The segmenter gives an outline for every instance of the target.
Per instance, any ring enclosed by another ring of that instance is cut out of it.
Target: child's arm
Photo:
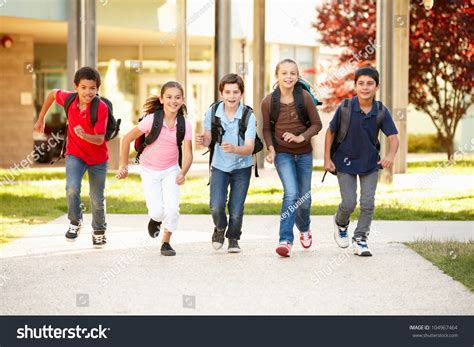
[[[228,153],[232,153],[243,156],[251,155],[253,151],[254,147],[255,141],[254,139],[249,139],[245,140],[244,146],[235,146],[229,143],[222,143],[221,146],[223,152]]]
[[[334,172],[336,169],[334,164],[330,156],[331,147],[335,137],[335,133],[330,130],[332,129],[328,128],[326,134],[325,138],[324,157],[324,169],[327,171]]]
[[[83,126],[77,125],[74,129],[76,135],[82,139],[93,144],[98,145],[102,145],[105,139],[105,135],[97,135],[87,134],[82,127]]]
[[[398,137],[395,133],[394,135],[387,136],[390,144],[390,149],[389,154],[378,162],[383,168],[391,168],[394,162],[395,157],[399,147],[399,141]]]
[[[183,159],[182,168],[180,172],[176,178],[176,182],[179,186],[180,185],[184,184],[185,178],[186,175],[189,170],[193,160],[192,145],[192,141],[190,140],[184,140],[183,143],[184,150],[183,151]]]
[[[197,142],[195,143],[204,147],[208,147],[211,141],[212,135],[211,136],[211,131],[205,131],[204,133],[200,134],[196,133],[195,140]]]
[[[39,115],[38,119],[35,124],[34,126],[34,130],[40,133],[44,133],[45,123],[45,118],[48,111],[52,105],[55,101],[56,94],[58,90],[59,89],[54,89],[50,91],[49,91],[46,97]]]
[[[123,137],[121,142],[120,151],[119,170],[116,176],[117,179],[122,179],[128,177],[128,162],[129,158],[130,146],[131,142],[142,135],[144,133],[136,127],[131,130]]]

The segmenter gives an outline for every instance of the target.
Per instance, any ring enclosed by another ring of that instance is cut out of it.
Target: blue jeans
[[[87,165],[84,161],[77,157],[70,155],[66,155],[66,191],[68,210],[68,217],[71,222],[77,222],[82,221],[82,212],[80,196],[82,179],[87,169],[89,177],[90,196],[92,213],[92,227],[94,231],[106,231],[105,212],[105,198],[104,193],[106,177],[108,162],[95,165]]]
[[[305,232],[309,230],[310,226],[311,192],[312,166],[312,153],[297,155],[286,153],[277,153],[275,157],[275,165],[284,189],[283,201],[281,210],[280,227],[279,233],[280,237],[279,241],[292,244],[294,239],[293,228],[295,223],[300,232]]]
[[[212,217],[216,228],[220,230],[224,230],[228,227],[225,237],[240,240],[244,209],[244,205],[248,190],[252,169],[252,167],[234,170],[230,172],[225,172],[213,167],[210,182],[210,205]],[[226,203],[229,211],[229,221],[227,221],[226,210]],[[227,205],[228,187],[230,186],[229,200]]]

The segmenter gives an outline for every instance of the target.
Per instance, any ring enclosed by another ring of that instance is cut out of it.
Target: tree
[[[468,0],[435,1],[433,8],[428,11],[419,0],[412,0],[410,8],[409,101],[416,109],[425,113],[429,116],[436,128],[440,139],[444,144],[449,160],[454,153],[454,137],[459,122],[472,104],[474,98],[472,93],[474,85],[473,34],[472,24],[474,17],[474,9]],[[321,42],[332,47],[343,47],[343,53],[339,58],[338,66],[342,67],[350,62],[351,57],[363,51],[369,41],[375,39],[376,19],[376,1],[360,0],[356,1],[340,0],[324,1],[318,8],[317,22],[313,25],[321,35]],[[333,108],[339,104],[342,99],[352,93],[351,85],[344,81],[353,80],[353,71],[344,75],[345,79],[333,83],[328,97],[322,100],[327,104],[326,110]],[[359,61],[357,66],[368,62],[374,64],[375,54],[362,55],[367,61]]]

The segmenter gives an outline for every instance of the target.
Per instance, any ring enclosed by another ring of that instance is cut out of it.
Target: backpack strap
[[[76,92],[69,94],[66,98],[64,102],[63,108],[64,108],[66,114],[66,118],[68,118],[68,112],[71,105],[74,101],[78,95],[78,93]]]
[[[276,141],[275,132],[276,124],[279,116],[280,108],[280,101],[281,93],[279,87],[278,87],[270,94],[271,96],[270,107],[270,127],[271,133],[272,143],[276,151],[276,145],[277,145]]]
[[[211,113],[211,141],[209,145],[208,150],[202,155],[209,153],[209,181],[207,185],[210,185],[210,178],[212,173],[211,169],[213,157],[215,150],[215,144],[219,142],[219,137],[221,138],[225,133],[225,129],[223,129],[221,122],[219,117],[216,117],[216,113],[218,108],[222,101],[218,101],[210,105]]]
[[[137,161],[145,148],[156,140],[160,134],[163,123],[163,109],[161,108],[156,108],[153,117],[153,124],[151,129],[149,133],[145,138],[143,142],[137,152]]]
[[[178,163],[180,168],[182,168],[182,143],[184,139],[186,129],[185,118],[184,116],[180,111],[177,116],[177,126],[176,124],[177,129],[176,133],[177,143],[179,155]]]
[[[300,83],[296,83],[293,92],[293,96],[297,113],[302,123],[308,128],[311,126],[311,122],[309,118],[307,110],[305,106],[304,100],[303,89],[302,85]]]
[[[66,119],[68,119],[68,112],[71,105],[74,101],[78,95],[78,94],[79,93],[75,92],[70,94],[66,97],[63,107],[66,115]],[[62,143],[60,154],[58,158],[50,162],[51,165],[55,163],[59,160],[65,157],[65,153],[67,140],[68,126],[68,122],[66,122],[63,144]]]
[[[240,138],[242,138],[245,142],[245,134],[247,129],[250,116],[251,112],[253,112],[253,110],[250,106],[244,105],[243,106],[243,110],[241,119],[239,121],[239,130],[238,143],[240,146]]]
[[[90,120],[93,128],[94,128],[96,123],[97,123],[98,117],[98,110],[101,99],[102,98],[97,95],[92,99],[91,103],[90,112]]]

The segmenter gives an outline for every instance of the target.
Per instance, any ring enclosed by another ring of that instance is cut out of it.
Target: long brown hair
[[[146,115],[152,113],[154,113],[156,109],[163,109],[163,105],[160,100],[158,96],[152,95],[146,99],[145,103],[143,106],[143,113]],[[171,88],[175,88],[179,89],[184,97],[184,90],[180,83],[175,81],[168,81],[163,85],[161,89],[160,96],[163,97],[167,89]],[[183,103],[178,112],[184,113],[182,114],[187,116],[187,106]]]

